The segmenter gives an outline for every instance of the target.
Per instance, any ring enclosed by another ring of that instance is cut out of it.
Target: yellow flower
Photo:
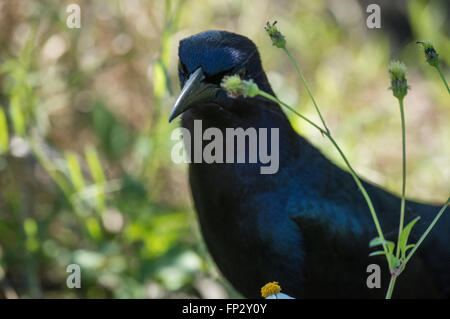
[[[266,298],[273,295],[277,294],[281,291],[281,287],[278,284],[278,282],[269,282],[261,288],[261,293],[262,297]]]

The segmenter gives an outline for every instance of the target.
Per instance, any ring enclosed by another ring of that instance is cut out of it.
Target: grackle
[[[223,31],[205,31],[182,40],[179,45],[179,59],[178,74],[182,90],[173,108],[169,121],[182,114],[181,126],[192,132],[194,128],[194,120],[202,120],[203,130],[215,127],[224,133],[227,128],[279,128],[279,171],[274,174],[260,174],[261,163],[189,163],[189,180],[202,234],[209,251],[221,272],[238,291],[248,298],[259,298],[262,285],[272,281],[278,281],[284,293],[296,298],[379,298],[384,296],[390,279],[384,256],[369,257],[369,242],[377,233],[367,205],[350,174],[332,163],[305,139],[295,132],[279,105],[263,98],[231,98],[219,87],[224,75],[238,74],[245,79],[253,79],[263,91],[274,94],[262,67],[258,50],[251,40],[243,36]],[[414,298],[445,298],[450,296],[450,214],[444,214],[397,281],[393,297]],[[396,241],[399,221],[400,198],[368,182],[363,182],[372,200],[387,239]],[[405,225],[416,216],[421,216],[410,238],[410,242],[415,242],[439,211],[439,207],[407,200],[405,214]],[[371,264],[377,264],[381,266],[381,288],[368,288],[366,282],[369,274],[366,267]],[[205,143],[194,139],[193,143]]]

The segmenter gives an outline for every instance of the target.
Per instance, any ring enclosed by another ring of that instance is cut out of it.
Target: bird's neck
[[[214,175],[229,174],[236,176],[249,176],[260,177],[264,175],[272,175],[290,165],[294,161],[298,161],[301,150],[311,147],[307,142],[299,138],[285,115],[277,104],[262,99],[236,99],[231,108],[227,109],[214,105],[206,105],[192,108],[183,114],[182,126],[190,132],[191,156],[198,149],[203,150],[203,155],[216,137],[208,136],[207,132],[211,132],[211,129],[221,134],[221,142],[223,157],[222,163],[212,164],[206,162],[204,156],[200,163],[191,157],[192,165],[202,166],[202,175],[207,171]],[[239,131],[256,136],[256,140],[245,136],[245,148],[239,148],[239,139],[235,138],[232,146],[230,148],[230,134],[235,134]],[[230,151],[234,153],[234,161],[229,162],[225,159]],[[256,152],[257,162],[251,162],[252,152]],[[239,155],[244,156],[244,163],[238,161]],[[253,142],[253,147],[249,144]],[[269,167],[264,169],[261,167]]]

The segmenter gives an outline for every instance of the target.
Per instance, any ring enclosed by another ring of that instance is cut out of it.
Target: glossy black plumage
[[[171,119],[183,111],[182,126],[193,132],[193,120],[202,119],[204,129],[215,126],[225,133],[225,128],[280,128],[280,160],[278,173],[271,175],[260,175],[259,164],[193,163],[189,165],[189,179],[203,237],[212,256],[223,274],[237,290],[247,297],[259,297],[261,287],[267,282],[278,281],[285,293],[297,298],[326,297],[384,297],[389,277],[383,257],[370,257],[369,241],[377,235],[367,204],[350,175],[332,163],[294,130],[278,105],[260,98],[229,98],[218,86],[223,76],[245,70],[245,78],[252,78],[262,90],[273,93],[262,67],[257,49],[250,40],[242,36],[222,31],[207,31],[180,41],[179,51],[180,63],[179,72],[181,87],[185,86],[187,80],[197,69],[200,74],[196,85],[202,87],[202,99],[177,100],[175,108],[179,111]],[[409,297],[449,297],[450,291],[449,213],[444,215],[399,279],[394,296]],[[398,228],[400,199],[377,186],[365,183],[388,239],[395,240]],[[439,206],[420,204],[409,200],[406,205],[406,223],[418,215],[423,216],[414,229],[410,240],[415,241],[439,210]],[[376,262],[383,268],[382,289],[368,289],[366,285],[366,266]],[[209,95],[205,95],[205,84],[209,89]],[[195,95],[197,88],[188,94]]]

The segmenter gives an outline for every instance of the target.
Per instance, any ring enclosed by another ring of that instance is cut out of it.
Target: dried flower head
[[[406,68],[405,64],[399,61],[391,61],[388,68],[390,76],[391,82],[391,86],[388,88],[393,91],[393,95],[399,99],[399,100],[403,100],[404,96],[406,95],[409,88],[407,84],[406,75]]]
[[[253,97],[257,95],[259,91],[257,84],[252,80],[242,80],[239,75],[236,74],[231,76],[225,76],[221,82],[221,86],[227,93],[229,97],[236,98],[240,96],[247,97]]]
[[[436,51],[431,41],[430,40],[427,40],[423,41],[418,41],[417,44],[421,44],[423,46],[425,55],[427,61],[431,66],[438,67],[439,63],[439,55]]]
[[[277,21],[276,21],[271,24],[268,22],[266,23],[265,30],[268,34],[272,40],[272,44],[279,48],[285,48],[286,42],[285,38],[277,28],[275,25],[276,25]]]

